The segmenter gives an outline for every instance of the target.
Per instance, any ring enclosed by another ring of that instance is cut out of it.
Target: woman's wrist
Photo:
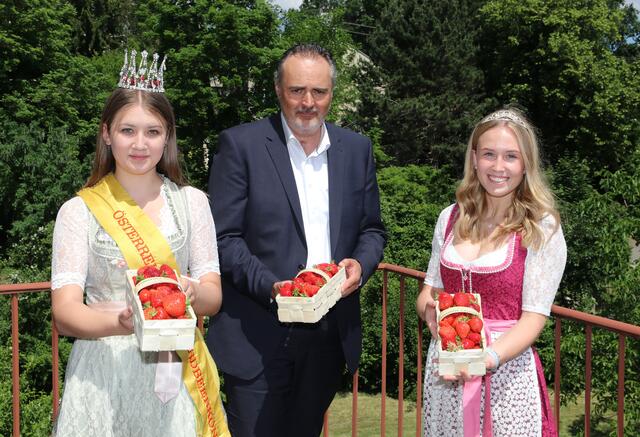
[[[490,347],[486,347],[488,348],[485,348],[485,352],[491,359],[494,365],[490,367],[489,366],[489,370],[493,372],[497,371],[500,366],[501,362],[500,357],[496,351]]]

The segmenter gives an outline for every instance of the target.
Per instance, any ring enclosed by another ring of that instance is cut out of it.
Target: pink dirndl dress
[[[472,383],[446,382],[437,375],[437,364],[433,361],[437,358],[436,341],[431,339],[425,367],[424,394],[424,436],[528,436],[557,436],[541,363],[535,349],[529,348],[519,356],[502,365],[496,373],[479,378]],[[446,257],[447,249],[452,250],[453,228],[458,210],[454,205],[447,221],[444,240],[439,253],[439,271],[443,287],[449,293],[464,291],[480,294],[488,342],[494,341],[521,317],[523,304],[523,280],[528,249],[522,247],[520,235],[514,234],[509,239],[504,260],[497,265],[483,266],[457,263]],[[467,404],[474,383],[477,390],[475,403],[463,411],[463,403]],[[436,246],[434,235],[434,251]]]

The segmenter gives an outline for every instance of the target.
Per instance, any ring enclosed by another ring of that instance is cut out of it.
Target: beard
[[[301,134],[306,135],[310,135],[316,133],[320,129],[324,122],[324,118],[319,115],[318,111],[314,110],[309,110],[305,111],[296,111],[296,115],[293,119],[289,121],[291,128]],[[302,119],[298,118],[297,115],[301,113],[304,114],[314,114],[316,117],[310,120]]]

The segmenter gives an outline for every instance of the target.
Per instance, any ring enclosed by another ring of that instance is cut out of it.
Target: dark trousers
[[[317,324],[291,324],[286,337],[275,356],[266,366],[263,372],[251,380],[243,380],[224,373],[225,391],[227,398],[226,412],[231,434],[234,437],[317,437],[321,433],[324,414],[338,390],[345,362],[335,318],[331,312]]]

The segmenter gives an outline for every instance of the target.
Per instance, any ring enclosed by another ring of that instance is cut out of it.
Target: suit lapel
[[[269,118],[273,129],[272,131],[267,133],[266,140],[266,147],[277,171],[282,184],[285,190],[289,203],[300,228],[304,231],[300,202],[287,148],[283,130],[279,113]]]
[[[334,256],[339,236],[342,215],[343,197],[342,189],[345,183],[344,179],[345,159],[343,145],[340,137],[333,125],[327,123],[327,127],[331,144],[328,150],[328,167],[329,201],[330,233],[332,257]]]

